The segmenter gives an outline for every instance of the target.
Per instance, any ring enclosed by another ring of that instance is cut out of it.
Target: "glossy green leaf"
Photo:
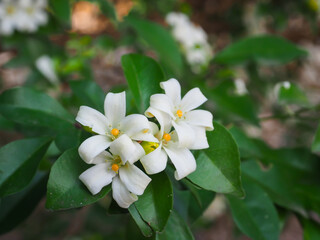
[[[279,86],[278,93],[278,100],[283,103],[290,104],[308,105],[309,102],[307,97],[303,91],[295,84],[293,83],[289,83],[288,86],[282,85]]]
[[[104,15],[110,19],[113,19],[111,20],[115,21],[117,20],[117,16],[113,5],[107,0],[90,0],[97,3],[98,3],[101,10]]]
[[[167,224],[163,232],[159,233],[156,234],[156,240],[193,240],[194,238],[191,231],[188,226],[186,222],[174,211],[172,211],[172,212],[169,219]]]
[[[57,18],[63,22],[68,23],[70,22],[71,18],[71,10],[70,1],[62,0],[50,0],[50,5],[52,8],[54,12],[54,15],[58,17]]]
[[[153,232],[150,226],[143,220],[136,207],[133,203],[128,209],[131,215],[135,222],[138,226],[141,232],[144,236],[148,237],[152,236]]]
[[[12,142],[6,145],[0,149],[0,196],[5,196],[17,192],[27,186],[30,182],[35,174],[40,161],[43,157],[51,142],[51,138],[41,138],[25,139]]]
[[[172,71],[178,75],[180,75],[183,68],[183,64],[182,57],[180,53],[178,45],[168,31],[160,25],[156,23],[146,20],[139,19],[129,15],[126,19],[127,24],[133,27],[140,37],[152,48],[157,52],[161,60],[162,64]]]
[[[105,95],[106,95],[103,91],[95,82],[82,80],[83,81],[70,81],[70,86],[73,92],[80,101],[81,105],[85,105],[93,108],[98,110],[101,112],[105,111],[104,110],[104,103]]]
[[[2,199],[0,203],[0,234],[10,231],[29,216],[40,201],[44,197],[46,190],[47,176],[42,173],[38,173],[34,178],[28,187],[18,193],[8,196]]]
[[[307,219],[302,219],[303,231],[303,236],[304,240],[316,240],[320,239],[320,224],[312,221],[313,220]]]
[[[280,227],[279,220],[276,209],[268,195],[263,189],[253,182],[246,178],[243,178],[243,186],[245,190],[246,195],[245,199],[239,199],[230,195],[227,197],[229,201],[233,218],[236,224],[242,232],[248,236],[253,239],[262,240],[274,240],[279,239],[280,231]]]
[[[240,164],[239,151],[236,143],[231,135],[223,126],[216,122],[214,122],[214,131],[208,132],[207,133],[208,142],[210,147],[202,151],[197,158],[197,170],[187,177],[194,183],[204,189],[222,193],[230,193],[243,198],[244,193],[242,188],[240,174]]]
[[[121,60],[124,73],[131,91],[133,93],[135,101],[137,107],[140,111],[142,113],[147,109],[150,103],[150,96],[156,93],[161,93],[160,82],[165,80],[163,72],[161,68],[156,61],[151,58],[142,55],[134,54],[129,54],[123,56]]]
[[[320,152],[320,123],[319,125],[315,135],[312,145],[312,151],[315,152]]]
[[[111,189],[110,184],[102,189],[101,192],[96,195],[92,195],[83,183],[79,179],[79,175],[87,169],[92,166],[85,163],[79,156],[77,149],[70,149],[60,156],[58,160],[53,164],[50,174],[47,189],[47,197],[46,208],[53,210],[57,210],[81,207],[95,202],[104,197]]]
[[[300,58],[307,55],[307,53],[292,43],[282,38],[276,36],[266,35],[256,36],[243,39],[237,42],[232,44],[217,54],[214,59],[215,62],[225,64],[239,64],[251,61],[256,61],[260,63],[269,64],[282,64],[287,63],[295,59]]]
[[[143,220],[150,226],[151,226],[153,230],[158,232],[163,230],[167,222],[171,212],[173,205],[173,196],[171,183],[168,177],[165,172],[163,172],[158,174],[149,176],[153,179],[145,190],[143,195],[139,196],[139,199],[134,204]]]

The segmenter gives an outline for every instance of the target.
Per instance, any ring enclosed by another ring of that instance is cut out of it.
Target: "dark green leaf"
[[[139,213],[134,204],[132,204],[128,209],[132,217],[140,229],[142,234],[147,237],[148,237],[152,236],[153,232],[151,228],[142,218]]]
[[[157,52],[163,64],[173,72],[180,76],[183,68],[183,63],[181,55],[179,51],[179,47],[169,32],[164,28],[160,25],[150,21],[144,20],[139,19],[132,16],[126,17],[126,22],[133,27],[142,39],[151,47]]]
[[[157,233],[156,238],[156,240],[193,240],[194,238],[188,226],[184,220],[174,211],[172,211],[172,212],[169,219],[167,224],[163,232],[159,233]]]
[[[320,123],[319,125],[315,135],[312,145],[312,151],[315,152],[320,152]]]
[[[158,174],[150,176],[152,179],[145,191],[143,195],[139,196],[139,199],[134,204],[143,220],[150,226],[151,226],[153,230],[158,232],[163,230],[167,222],[171,212],[173,205],[173,196],[171,183],[168,177],[165,172],[163,172]]]
[[[214,131],[207,133],[208,141],[210,148],[203,150],[199,155],[197,159],[197,167],[196,171],[188,176],[191,181],[202,188],[213,191],[223,193],[231,193],[239,197],[243,197],[244,193],[241,184],[239,151],[236,143],[231,135],[223,126],[216,122],[214,122]]]
[[[62,0],[50,0],[50,5],[52,8],[54,12],[54,16],[55,14],[59,20],[63,22],[68,24],[70,21],[71,17],[71,10],[70,1]]]
[[[313,222],[312,220],[308,219],[302,219],[303,230],[303,234],[304,240],[319,240],[320,238],[320,227],[319,223]]]
[[[256,36],[243,39],[229,46],[217,54],[214,59],[215,62],[225,64],[239,64],[250,61],[257,61],[261,63],[272,64],[282,64],[287,63],[293,60],[301,57],[306,56],[307,53],[299,48],[295,45],[284,39],[279,37],[268,35],[264,35],[260,36]]]
[[[101,10],[104,15],[109,18],[113,20],[114,21],[118,20],[117,19],[116,13],[114,7],[109,1],[105,0],[90,0],[97,3],[98,3]]]
[[[13,195],[3,198],[0,203],[0,234],[10,231],[12,229],[29,216],[42,198],[45,195],[47,179],[47,176],[39,172],[34,178],[28,187],[22,191]]]
[[[104,197],[111,189],[110,185],[102,189],[100,193],[96,195],[92,195],[82,182],[79,179],[79,175],[91,166],[87,164],[79,157],[77,149],[71,149],[62,154],[61,157],[53,164],[50,174],[47,189],[47,197],[46,208],[53,210],[59,210],[64,209],[81,207],[95,202]]]
[[[161,92],[160,82],[165,80],[164,75],[162,70],[155,60],[151,58],[142,55],[134,54],[129,54],[123,56],[121,60],[123,69],[129,86],[134,96],[135,101],[137,107],[140,111],[142,113],[146,110],[150,103],[150,95]]]
[[[246,199],[241,200],[232,196],[228,196],[233,218],[240,230],[248,236],[253,239],[260,240],[274,240],[279,239],[280,232],[279,223],[279,219],[275,207],[266,192],[261,189],[258,185],[251,181],[246,178],[243,178],[243,184],[246,194]]]
[[[25,139],[12,142],[6,145],[0,149],[0,196],[5,196],[17,192],[27,186],[32,179],[36,171],[40,161],[51,143],[51,139],[47,138],[35,138],[33,139]]]
[[[279,101],[287,104],[291,104],[308,105],[309,102],[308,99],[303,91],[296,85],[290,82],[288,86],[283,85],[279,86],[278,95],[278,99]]]

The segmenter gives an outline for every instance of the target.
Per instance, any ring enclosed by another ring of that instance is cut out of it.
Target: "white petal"
[[[194,130],[195,136],[195,140],[193,144],[193,145],[190,146],[189,149],[194,150],[204,149],[209,148],[209,147],[206,135],[206,129],[203,127],[198,127],[194,126],[192,127]]]
[[[85,162],[89,164],[92,163],[93,159],[99,154],[109,147],[111,143],[110,139],[108,137],[101,135],[95,135],[97,136],[93,136],[85,140],[80,146],[78,150],[80,156]]]
[[[84,126],[91,128],[93,132],[103,135],[105,135],[108,130],[108,125],[109,121],[108,120],[103,114],[92,108],[85,106],[81,106],[77,115],[76,120],[77,121]]]
[[[110,148],[110,152],[114,155],[120,156],[121,159],[124,165],[128,160],[131,164],[132,164],[141,158],[145,153],[143,149],[140,144],[133,142],[125,133],[111,143]]]
[[[137,167],[134,165],[126,164],[126,165],[120,168],[119,171],[119,176],[124,185],[126,186],[129,191],[137,195],[142,195],[145,189],[151,180],[146,174]]]
[[[149,122],[150,130],[153,135],[157,134],[159,132],[159,128],[158,128],[157,124],[153,123],[154,122]]]
[[[111,162],[113,159],[112,155],[108,152],[106,151],[104,151],[102,152],[95,157],[91,163],[94,164],[98,164],[102,163]]]
[[[196,170],[196,163],[195,159],[193,155],[188,149],[184,148],[168,148],[164,148],[170,158],[172,162],[176,169],[175,176],[176,179],[179,180],[185,177],[191,173]]]
[[[94,195],[100,192],[103,187],[106,186],[111,183],[112,179],[116,174],[115,172],[109,169],[109,165],[105,163],[101,163],[103,164],[98,164],[88,169],[79,176],[79,179],[86,185],[90,192]]]
[[[173,118],[175,118],[173,114],[174,105],[170,98],[167,95],[163,94],[155,94],[150,97],[150,107],[154,108],[154,109],[162,111],[168,114]]]
[[[133,140],[142,141],[155,142],[159,142],[159,140],[150,132],[153,132],[149,129],[150,130],[144,130],[139,133],[137,133],[131,136],[131,137]],[[146,133],[144,133],[144,131],[149,131]]]
[[[108,93],[105,99],[104,105],[104,109],[106,117],[109,119],[111,124],[112,124],[113,128],[116,128],[120,121],[125,117],[126,111],[126,97],[125,92],[120,92],[122,93]]]
[[[148,174],[155,174],[161,172],[166,168],[167,162],[167,155],[165,151],[163,150],[161,146],[159,146],[159,147],[150,153],[142,157],[140,160],[144,168]]]
[[[35,64],[38,70],[53,84],[58,84],[58,80],[59,81],[54,69],[54,65],[52,60],[49,56],[45,55],[43,55],[36,60]]]
[[[112,192],[113,198],[117,203],[120,207],[124,208],[128,208],[132,203],[138,200],[138,197],[135,195],[129,192],[129,191],[124,184],[123,184],[118,176],[117,176],[113,178],[112,185]]]
[[[167,81],[163,82],[160,83],[160,86],[163,90],[164,88],[165,93],[172,101],[174,105],[176,105],[180,103],[181,99],[181,87],[179,83],[176,79],[172,78]]]
[[[214,129],[213,124],[213,117],[211,113],[211,112],[204,110],[192,110],[194,111],[187,112],[185,115],[185,122],[192,125],[204,127],[207,130],[211,131]]]
[[[193,145],[195,140],[195,136],[194,129],[188,124],[182,121],[180,121],[177,123],[173,121],[172,122],[173,126],[178,136],[179,144],[180,147],[184,147],[188,148]]]
[[[199,88],[194,88],[187,92],[186,94],[181,101],[181,107],[183,111],[183,112],[187,112],[198,107],[208,100],[207,99],[202,93]]]
[[[160,125],[161,137],[165,131],[166,132],[169,133],[172,127],[171,119],[169,115],[160,111],[159,111],[154,108],[150,107],[146,110],[145,114],[146,116],[151,117],[155,117]]]
[[[139,114],[131,114],[122,119],[120,123],[119,129],[123,132],[130,137],[143,131],[149,129],[149,122],[147,118],[143,115]]]

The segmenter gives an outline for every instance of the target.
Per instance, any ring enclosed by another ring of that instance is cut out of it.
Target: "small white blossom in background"
[[[3,0],[0,4],[0,35],[9,35],[13,34],[15,30],[23,32],[35,32],[41,26],[46,24],[48,20],[48,15],[46,11],[47,4],[47,0]]]
[[[58,84],[59,80],[57,76],[54,68],[54,64],[52,60],[49,56],[45,55],[43,55],[36,60],[35,64],[37,68],[45,78],[51,82],[51,83],[55,85]]]
[[[248,90],[247,90],[245,82],[240,78],[234,80],[235,89],[235,93],[240,96],[246,95],[248,92]]]
[[[172,12],[166,16],[166,21],[172,28],[172,33],[174,37],[181,45],[182,49],[191,68],[194,73],[199,73],[209,65],[209,63],[213,56],[213,51],[211,47],[208,42],[208,37],[204,30],[199,26],[197,26],[193,23],[190,20],[185,14]]]

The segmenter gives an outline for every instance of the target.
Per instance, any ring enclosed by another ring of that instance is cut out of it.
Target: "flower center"
[[[12,6],[8,6],[6,9],[6,13],[9,15],[11,15],[15,13],[15,8]]]
[[[112,164],[111,168],[114,172],[118,172],[119,168],[119,165],[117,164]]]
[[[146,155],[152,152],[159,147],[159,143],[151,142],[147,142],[145,141],[141,143],[141,145],[143,148],[146,154]]]
[[[115,137],[119,135],[120,131],[116,128],[115,128],[111,130],[111,134]]]
[[[34,11],[35,10],[31,7],[27,7],[29,8],[26,8],[26,12],[30,15],[33,15]]]
[[[183,113],[180,109],[176,111],[176,114],[180,119],[183,115]]]
[[[169,141],[171,140],[171,135],[167,133],[166,132],[163,136],[163,139],[168,142]]]

